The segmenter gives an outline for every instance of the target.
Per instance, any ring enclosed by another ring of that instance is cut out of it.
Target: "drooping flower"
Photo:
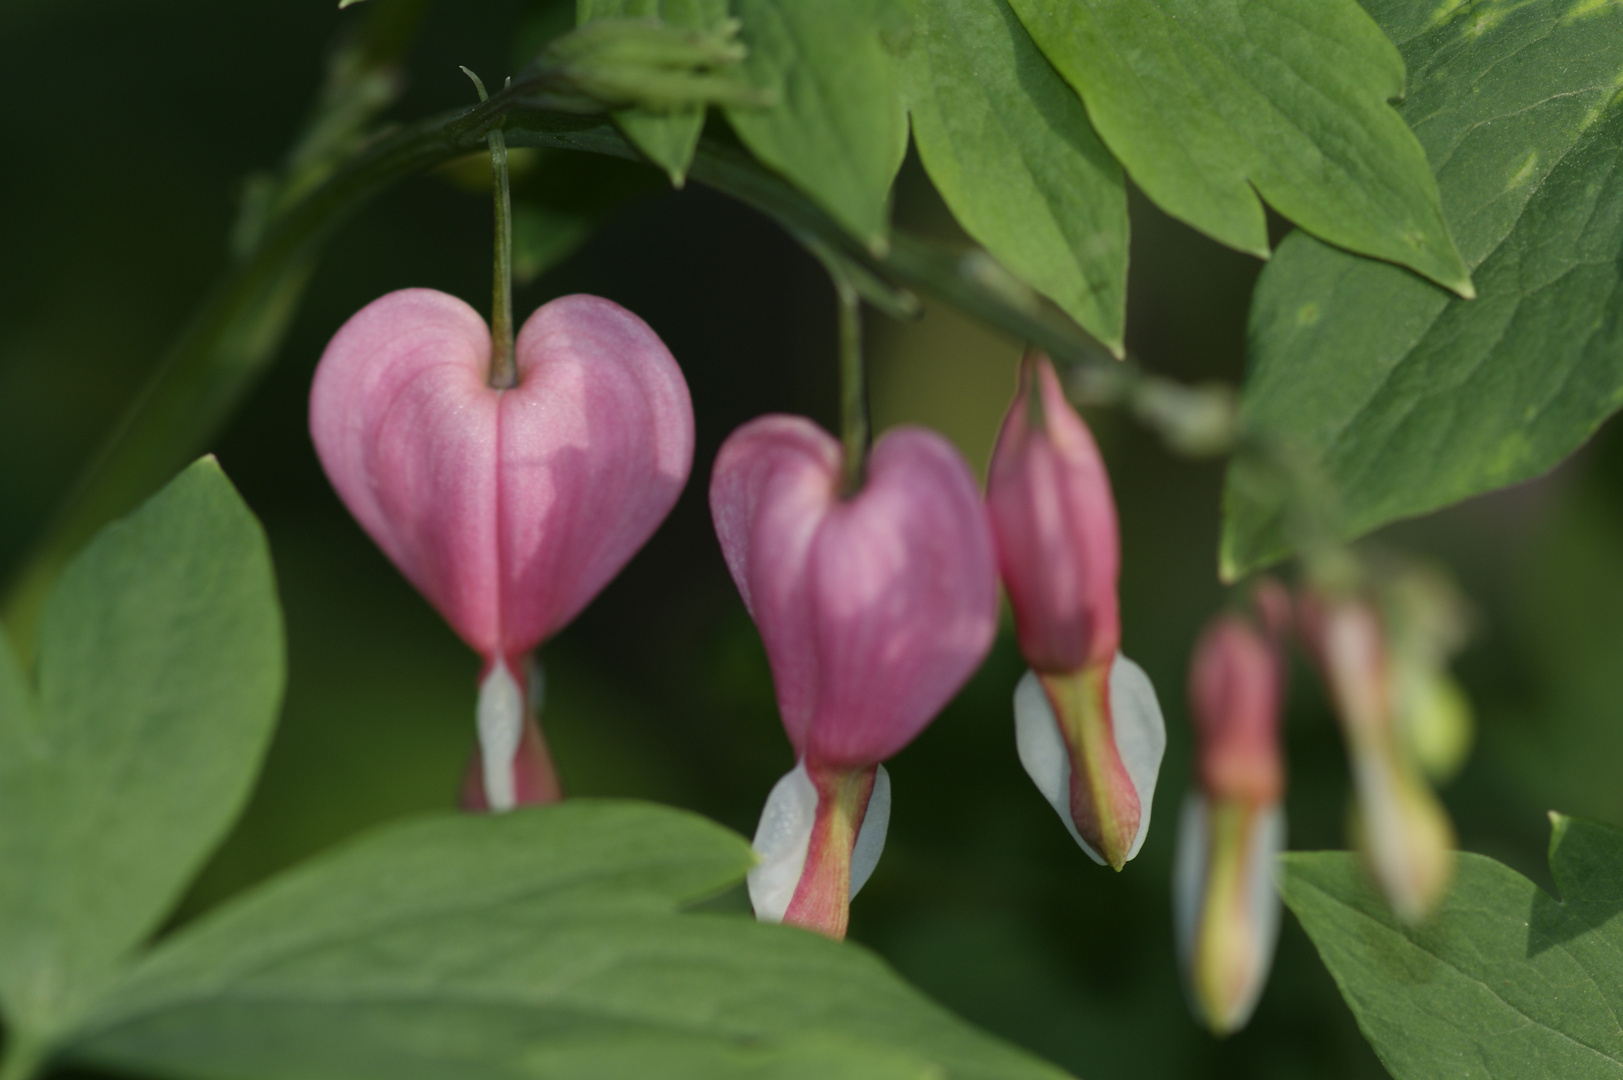
[[[1282,647],[1278,636],[1266,637],[1238,614],[1224,614],[1210,622],[1192,654],[1188,697],[1197,737],[1197,788],[1186,797],[1180,821],[1174,865],[1173,900],[1176,944],[1189,1000],[1198,1018],[1218,1036],[1245,1026],[1265,985],[1278,932],[1280,904],[1273,882],[1273,862],[1285,845],[1284,768],[1279,743],[1279,719],[1285,679]],[[1259,596],[1265,626],[1281,612]],[[1263,587],[1273,596],[1278,586]]]
[[[1454,832],[1446,812],[1427,782],[1398,724],[1399,696],[1393,689],[1393,664],[1387,635],[1377,605],[1360,593],[1311,590],[1300,596],[1299,609],[1302,637],[1319,668],[1339,718],[1351,765],[1357,804],[1355,839],[1396,916],[1410,924],[1421,921],[1439,902],[1453,874]]]
[[[1118,870],[1138,853],[1147,831],[1154,789],[1165,744],[1165,727],[1152,685],[1139,667],[1121,655],[1117,590],[1120,556],[1115,508],[1105,467],[1088,429],[1067,400],[1049,360],[1029,355],[1022,366],[1019,388],[999,435],[988,476],[987,501],[1002,579],[1011,599],[1020,647],[1031,668],[1015,692],[1017,746],[1023,766],[1086,853]]]
[[[690,472],[693,442],[692,405],[680,370],[655,333],[636,316],[608,300],[582,295],[559,297],[529,317],[516,340],[517,386],[495,390],[486,382],[492,339],[483,318],[463,301],[430,289],[406,289],[379,298],[352,317],[331,340],[317,369],[311,393],[310,426],[316,449],[332,485],[368,534],[484,661],[479,697],[480,768],[466,800],[498,809],[558,798],[558,785],[544,743],[526,705],[528,654],[572,619],[644,543],[671,509]]]
[[[754,843],[764,862],[748,878],[757,917],[810,927],[837,939],[845,933],[849,902],[878,858],[888,817],[890,781],[879,764],[900,750],[939,712],[984,659],[996,628],[996,579],[991,543],[974,480],[961,458],[942,437],[915,427],[892,430],[875,445],[861,490],[841,493],[842,449],[836,440],[807,419],[768,415],[745,425],[729,438],[718,455],[710,490],[713,517],[728,567],[764,640],[784,725],[799,762],[770,794]]]

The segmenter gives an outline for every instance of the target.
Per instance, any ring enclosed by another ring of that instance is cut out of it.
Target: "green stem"
[[[512,212],[507,150],[502,130],[492,129],[488,137],[494,174],[495,232],[493,280],[492,349],[489,385],[497,389],[507,389],[518,385],[516,365],[512,291]]]
[[[843,494],[848,496],[856,493],[864,483],[867,457],[871,438],[868,395],[863,348],[861,320],[861,298],[847,276],[835,270],[832,275],[836,291],[839,311],[839,354],[841,393],[841,425],[843,453]]]
[[[518,382],[515,360],[512,293],[512,206],[506,141],[501,126],[493,126],[486,135],[490,152],[494,209],[493,299],[491,324],[492,347],[487,385],[499,390],[514,388]],[[482,104],[488,100],[485,85],[476,74],[465,66],[460,69],[473,81]],[[511,79],[507,79],[506,89],[511,87]]]

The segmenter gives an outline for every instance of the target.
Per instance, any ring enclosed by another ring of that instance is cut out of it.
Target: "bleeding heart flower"
[[[841,494],[842,451],[835,439],[804,418],[768,415],[743,426],[726,441],[716,463],[709,494],[715,525],[729,568],[765,642],[783,721],[799,762],[769,796],[754,845],[764,861],[749,877],[757,917],[810,927],[835,938],[844,937],[850,900],[878,859],[888,815],[890,782],[878,763],[898,752],[939,712],[985,658],[996,628],[996,580],[991,544],[973,477],[957,452],[937,434],[907,427],[889,432],[874,447],[860,492]]]
[[[1115,508],[1104,464],[1086,426],[1067,401],[1050,361],[1030,355],[1022,365],[1019,389],[1002,426],[990,468],[986,497],[1003,581],[1010,595],[1021,650],[1032,667],[1015,691],[1017,747],[1023,766],[1086,853],[1118,870],[1138,853],[1147,832],[1156,781],[1165,746],[1165,727],[1152,685],[1139,667],[1119,654],[1120,632],[1116,586],[1119,569],[1119,544]]]
[[[572,619],[652,534],[680,494],[692,463],[692,405],[680,370],[655,333],[636,316],[608,300],[582,295],[559,298],[541,307],[526,322],[516,341],[517,386],[498,390],[487,384],[492,337],[481,315],[455,297],[428,289],[408,289],[386,295],[356,313],[334,336],[320,361],[311,391],[310,424],[315,447],[332,484],[361,525],[465,641],[485,658],[478,711],[482,756],[480,795],[494,810],[558,797],[557,783],[546,750],[525,706],[526,654]]]
[[[1357,804],[1356,841],[1395,914],[1406,923],[1416,924],[1435,908],[1453,875],[1454,832],[1446,812],[1427,783],[1399,728],[1388,641],[1376,606],[1361,595],[1311,591],[1303,594],[1298,606],[1302,637],[1319,668],[1336,709],[1351,762]]]
[[[1215,1034],[1226,1035],[1246,1024],[1266,982],[1278,933],[1280,906],[1273,882],[1273,865],[1285,842],[1283,803],[1284,773],[1279,744],[1279,718],[1285,678],[1282,647],[1276,637],[1272,642],[1239,615],[1225,614],[1209,623],[1193,654],[1189,679],[1190,706],[1196,729],[1198,788],[1184,800],[1174,861],[1173,900],[1176,944],[1189,998],[1196,1014]],[[1270,583],[1259,598],[1265,623],[1278,617],[1277,588]]]

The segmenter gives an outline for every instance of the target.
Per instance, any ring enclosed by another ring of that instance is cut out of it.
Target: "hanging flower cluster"
[[[1174,928],[1182,972],[1193,1011],[1215,1034],[1226,1035],[1245,1025],[1265,984],[1278,928],[1279,906],[1271,869],[1285,842],[1283,759],[1279,741],[1287,636],[1292,626],[1320,673],[1343,732],[1354,784],[1353,840],[1397,918],[1412,925],[1425,919],[1439,904],[1454,869],[1454,831],[1426,776],[1445,778],[1458,765],[1470,738],[1470,708],[1446,671],[1447,661],[1464,640],[1463,603],[1441,576],[1420,568],[1360,564],[1344,551],[1319,559],[1318,574],[1292,599],[1283,586],[1266,578],[1254,589],[1252,615],[1226,614],[1215,617],[1196,646],[1189,678],[1190,706],[1197,737],[1197,789],[1184,802],[1174,866]]]
[[[1009,594],[1020,648],[1031,668],[1014,691],[1016,749],[1021,763],[1086,854],[1119,870],[1143,848],[1167,734],[1149,678],[1120,652],[1119,539],[1110,482],[1096,445],[1046,357],[1024,360],[1015,397],[998,437],[983,498],[966,463],[943,437],[918,427],[891,430],[854,469],[841,443],[804,417],[763,416],[734,431],[716,458],[708,499],[730,573],[763,638],[795,767],[771,789],[753,842],[761,861],[747,879],[756,917],[844,937],[852,899],[873,871],[884,845],[892,792],[883,764],[916,737],[981,665],[996,633],[999,578]],[[406,289],[367,305],[334,336],[317,369],[310,401],[311,436],[334,487],[365,530],[484,661],[475,712],[480,751],[464,785],[464,806],[497,811],[559,799],[562,791],[539,725],[538,646],[572,619],[648,539],[674,504],[691,470],[692,409],[681,371],[652,329],[605,299],[571,295],[542,306],[524,325],[500,379],[486,322],[462,301],[428,289]],[[1399,917],[1415,922],[1434,907],[1451,873],[1452,829],[1422,774],[1457,765],[1468,721],[1443,667],[1462,636],[1430,588],[1410,577],[1386,602],[1358,588],[1311,585],[1296,600],[1271,580],[1255,587],[1251,612],[1217,616],[1197,643],[1189,678],[1198,781],[1181,814],[1174,874],[1174,923],[1181,966],[1196,1017],[1220,1035],[1244,1026],[1265,984],[1280,916],[1271,865],[1284,844],[1284,765],[1279,740],[1287,635],[1293,621],[1322,672],[1347,737],[1358,800],[1358,842]]]
[[[728,568],[765,645],[782,722],[797,762],[770,790],[753,842],[760,863],[747,876],[755,916],[844,938],[852,900],[877,866],[888,826],[892,787],[883,763],[915,739],[981,665],[996,635],[999,579],[1010,600],[1019,647],[1030,668],[1014,689],[1015,747],[1023,767],[1086,855],[1119,871],[1144,847],[1167,734],[1149,677],[1121,653],[1118,519],[1104,460],[1046,356],[1028,353],[994,448],[984,498],[963,458],[942,436],[913,426],[891,430],[868,451],[857,291],[834,269],[842,313],[843,443],[806,418],[771,414],[744,424],[720,448],[708,490],[714,525]],[[538,722],[542,681],[535,650],[579,613],[652,535],[683,491],[692,464],[694,425],[689,392],[677,362],[643,320],[604,298],[568,295],[538,308],[513,338],[510,209],[504,136],[489,130],[495,213],[494,333],[468,304],[432,289],[402,289],[367,305],[336,333],[319,362],[310,397],[310,433],[331,483],[364,529],[483,661],[475,712],[479,751],[463,783],[464,807],[496,812],[561,798],[562,789]],[[1456,769],[1470,740],[1469,710],[1445,668],[1464,636],[1457,603],[1427,574],[1397,574],[1380,596],[1364,586],[1346,554],[1319,555],[1314,582],[1296,599],[1270,579],[1253,588],[1251,611],[1216,616],[1197,643],[1188,680],[1198,768],[1178,826],[1172,907],[1180,967],[1195,1016],[1219,1036],[1245,1025],[1265,985],[1281,915],[1271,871],[1285,841],[1285,767],[1280,745],[1286,638],[1294,621],[1326,681],[1352,757],[1360,847],[1400,919],[1414,923],[1435,906],[1452,872],[1452,827],[1425,780]]]

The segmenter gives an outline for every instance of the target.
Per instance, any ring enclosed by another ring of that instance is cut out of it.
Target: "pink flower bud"
[[[1002,576],[1013,608],[1021,651],[1038,674],[1071,673],[1089,665],[1108,664],[1118,650],[1120,635],[1117,595],[1119,545],[1116,512],[1104,463],[1084,422],[1067,401],[1051,362],[1039,355],[1023,362],[1019,389],[1002,426],[990,465],[986,497]]]
[[[1284,845],[1283,768],[1279,746],[1279,717],[1284,681],[1282,651],[1238,615],[1221,615],[1210,623],[1196,647],[1189,676],[1190,707],[1196,729],[1199,789],[1187,798],[1181,819],[1174,868],[1175,929],[1181,968],[1195,1013],[1215,1034],[1226,1035],[1245,1025],[1266,982],[1278,931],[1279,901],[1272,879],[1273,861]],[[1281,625],[1278,587],[1264,586],[1256,596],[1261,615],[1270,628]]]
[[[1104,464],[1085,424],[1068,402],[1050,361],[1033,354],[1022,365],[1019,389],[1002,426],[991,464],[986,497],[1002,578],[1011,600],[1021,649],[1033,670],[1015,692],[1017,743],[1022,763],[1080,846],[1095,860],[1119,869],[1138,853],[1146,834],[1157,774],[1165,746],[1164,723],[1152,688],[1141,670],[1118,654],[1120,635],[1117,593],[1119,546],[1115,508]]]
[[[581,295],[558,298],[528,318],[515,343],[519,385],[499,391],[486,384],[492,340],[484,320],[466,303],[434,290],[408,289],[385,295],[353,316],[331,340],[318,367],[311,392],[310,425],[318,454],[335,489],[369,535],[487,664],[481,691],[480,725],[485,793],[491,806],[506,810],[524,790],[548,790],[512,773],[526,739],[522,657],[573,618],[651,535],[675,502],[690,469],[693,440],[691,404],[680,370],[657,336],[636,316],[605,299]]]
[[[773,790],[756,843],[766,861],[751,877],[751,891],[760,917],[798,922],[837,937],[843,934],[849,888],[851,851],[865,843],[862,822],[874,820],[869,794],[884,785],[874,766],[909,743],[969,678],[989,650],[996,624],[996,579],[991,545],[974,480],[961,458],[943,438],[921,429],[896,429],[879,440],[869,460],[866,485],[857,493],[841,496],[841,446],[805,418],[771,415],[746,424],[729,438],[717,458],[710,493],[713,516],[728,566],[765,642],[783,723],[801,764]]]
[[[1396,916],[1415,924],[1436,908],[1453,874],[1454,833],[1447,814],[1426,782],[1398,728],[1388,646],[1380,616],[1373,604],[1359,596],[1333,596],[1308,593],[1301,598],[1299,614],[1302,636],[1319,667],[1339,717],[1350,760],[1358,806],[1355,838]]]
[[[1211,622],[1196,647],[1189,678],[1190,706],[1198,737],[1198,768],[1203,789],[1214,798],[1239,800],[1258,805],[1278,802],[1283,792],[1283,767],[1279,747],[1278,720],[1284,678],[1279,653],[1240,617],[1226,614]]]

